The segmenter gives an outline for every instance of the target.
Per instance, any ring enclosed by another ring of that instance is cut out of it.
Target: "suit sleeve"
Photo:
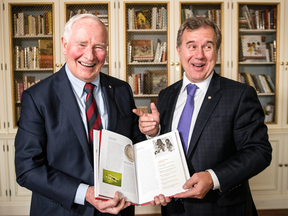
[[[212,168],[219,180],[222,192],[226,192],[241,184],[262,171],[270,164],[272,148],[268,140],[267,127],[264,123],[264,114],[255,91],[252,87],[247,87],[243,92],[237,105],[237,109],[232,123],[233,127],[232,132],[231,130],[233,140],[231,140],[231,145],[235,144],[236,152],[226,160],[215,167]]]
[[[31,95],[28,91],[24,91],[22,96],[21,105],[21,116],[18,123],[18,129],[15,141],[15,165],[17,181],[20,185],[29,189],[34,192],[39,194],[64,207],[65,209],[70,210],[73,203],[75,194],[78,187],[81,182],[78,180],[52,167],[52,165],[48,164],[47,155],[47,142],[48,140],[45,127],[45,119],[41,113],[45,107],[37,107]]]

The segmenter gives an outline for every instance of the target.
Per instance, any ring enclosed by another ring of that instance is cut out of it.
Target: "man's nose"
[[[92,61],[94,58],[94,51],[92,47],[87,46],[84,53],[84,57],[88,60]]]
[[[204,52],[202,48],[198,48],[200,49],[197,49],[195,53],[195,57],[199,59],[202,59],[204,55]]]

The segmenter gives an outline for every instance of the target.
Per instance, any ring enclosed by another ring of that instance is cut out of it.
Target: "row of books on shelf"
[[[277,8],[261,10],[249,9],[247,5],[243,5],[241,9],[241,14],[239,18],[239,28],[242,29],[276,29],[277,25]]]
[[[27,47],[23,48],[19,46],[15,46],[14,48],[15,62],[15,69],[27,69],[48,68],[53,68],[53,44],[52,40],[45,40],[39,39],[38,42],[38,47]]]
[[[240,61],[259,62],[275,62],[276,60],[276,40],[270,41],[271,42],[266,42],[266,38],[265,36],[257,35],[243,35],[239,38],[241,39],[240,41],[242,49],[240,51]]]
[[[17,14],[13,14],[13,18],[14,36],[26,36],[47,35],[52,35],[53,33],[52,13],[51,11],[47,11],[42,15],[34,16],[32,15],[28,15],[22,12],[21,12]]]
[[[132,91],[134,95],[153,94],[157,94],[163,89],[167,87],[168,83],[167,75],[167,71],[165,70],[156,70],[152,71],[146,70],[142,73],[129,75],[128,78],[128,82],[131,87]]]
[[[190,5],[189,9],[182,9],[181,12],[181,19],[182,23],[187,19],[190,17],[206,17],[210,20],[217,24],[218,27],[221,28],[221,10],[219,9],[209,9],[205,12],[207,13],[196,14],[193,9],[193,7],[194,6]]]
[[[242,72],[244,73],[239,73],[239,81],[242,83],[244,83],[254,87],[258,94],[259,93],[275,93],[275,86],[270,76],[263,74],[256,75],[252,73]]]
[[[17,103],[20,103],[23,91],[34,85],[36,83],[40,82],[40,80],[35,80],[35,76],[24,76],[23,80],[15,80],[15,98]]]
[[[155,62],[157,63],[162,62],[166,62],[167,42],[161,42],[158,38],[156,46],[155,51],[154,53],[153,44],[153,40],[133,40],[129,42],[128,43],[128,61],[129,63],[134,62]]]
[[[93,14],[99,18],[105,25],[106,26],[108,26],[108,14],[99,14],[99,13],[96,9],[93,13],[93,11],[87,11],[86,9],[70,10],[68,8],[67,12],[68,16],[67,15],[68,19],[67,21],[72,17],[75,15],[80,14]]]
[[[134,29],[155,29],[153,30],[160,29],[167,29],[167,9],[163,7],[159,8],[155,7],[150,8],[152,9],[148,9],[137,11],[136,12],[134,8],[129,8],[127,12],[127,29],[131,30]]]

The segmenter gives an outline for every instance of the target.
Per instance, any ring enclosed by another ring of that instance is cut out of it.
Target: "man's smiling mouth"
[[[81,65],[88,67],[92,67],[96,65],[97,64],[88,64],[78,61]]]
[[[192,63],[193,66],[198,67],[202,67],[206,64],[194,64]]]

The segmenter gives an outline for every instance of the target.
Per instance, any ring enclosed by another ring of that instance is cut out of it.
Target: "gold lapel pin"
[[[208,96],[208,99],[211,99],[211,96]]]
[[[110,88],[112,88],[110,84],[109,87]]]

